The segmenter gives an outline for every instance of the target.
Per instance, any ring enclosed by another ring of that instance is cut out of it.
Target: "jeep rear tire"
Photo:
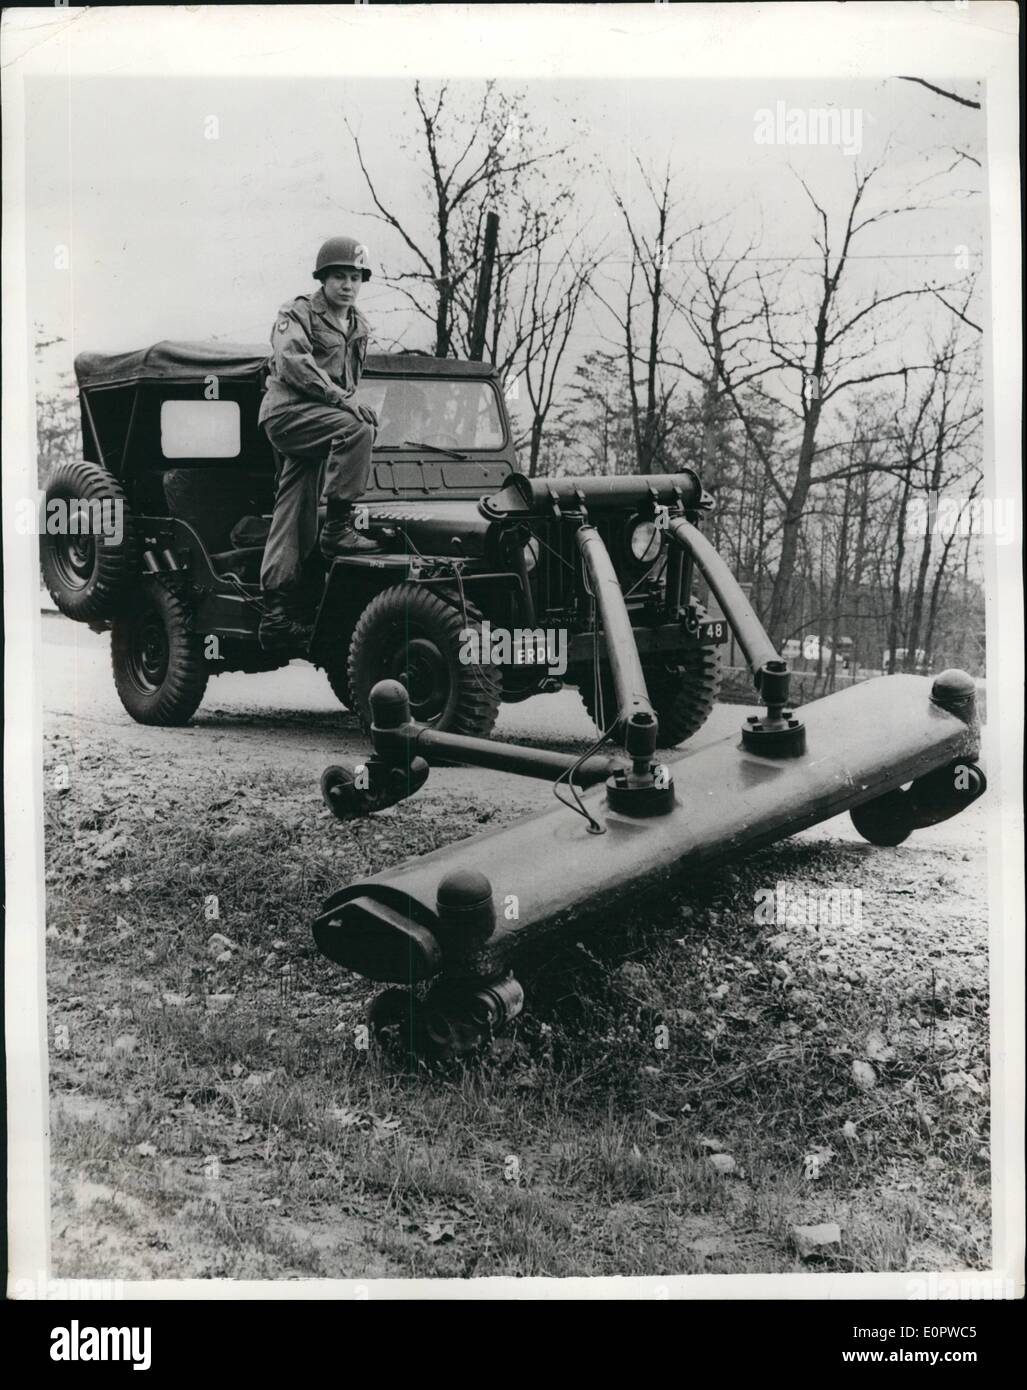
[[[191,630],[189,607],[159,580],[143,580],[144,591],[128,613],[113,622],[111,642],[112,669],[118,694],[126,711],[139,723],[164,726],[185,726],[201,703],[211,670],[203,655],[203,638]]]
[[[650,700],[659,721],[658,747],[674,747],[687,740],[701,728],[711,712],[720,689],[722,674],[720,650],[719,646],[705,646],[642,661],[642,667]],[[616,716],[616,697],[609,669],[603,668],[601,678],[602,714],[608,726]],[[585,679],[579,688],[585,706],[597,727],[601,731],[593,681]]]
[[[490,665],[460,660],[464,631],[480,632],[481,614],[471,603],[457,607],[426,588],[413,584],[390,587],[376,596],[360,616],[351,641],[348,669],[352,706],[366,729],[370,727],[369,691],[382,679],[400,679],[410,694],[412,718],[441,730],[472,736],[488,736],[498,715],[502,686],[499,674]]]
[[[136,575],[136,543],[133,519],[122,489],[108,469],[93,463],[77,461],[58,464],[47,486],[44,522],[51,522],[51,502],[60,501],[65,515],[57,519],[66,529],[53,535],[44,530],[40,540],[40,559],[44,581],[59,611],[78,621],[108,620],[124,608]],[[87,509],[104,519],[113,513],[120,517],[120,539],[95,533],[69,534],[72,512],[76,517],[76,533]]]

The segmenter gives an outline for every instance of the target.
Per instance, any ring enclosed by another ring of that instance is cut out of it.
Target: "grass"
[[[683,891],[636,904],[618,921],[521,963],[530,1010],[474,1067],[410,1074],[360,1037],[371,986],[342,974],[314,951],[308,923],[338,884],[480,829],[482,805],[418,798],[377,819],[342,826],[326,817],[315,788],[287,773],[262,771],[231,783],[213,768],[145,770],[106,766],[56,740],[51,757],[72,769],[67,790],[48,790],[46,816],[56,1258],[61,1275],[104,1277],[319,1277],[651,1274],[988,1266],[987,1001],[980,957],[946,956],[942,992],[935,963],[919,958],[824,973],[825,933],[791,933],[786,973],[751,909],[756,887],[780,879],[861,884],[867,896],[889,894],[888,857],[869,858],[860,846],[787,843]],[[792,1226],[831,1220],[843,1226],[843,1242],[806,1264],[793,1248]],[[870,1091],[855,1085],[852,1066],[875,1029],[893,1046]],[[805,1177],[808,1153],[830,1151],[818,1178]],[[734,1158],[734,1172],[722,1176],[709,1160],[715,1150]],[[214,931],[233,944],[211,952]]]

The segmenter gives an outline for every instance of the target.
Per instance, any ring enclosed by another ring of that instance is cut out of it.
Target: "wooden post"
[[[496,212],[488,212],[486,220],[483,255],[477,286],[470,354],[471,359],[479,361],[483,359],[486,338],[488,309],[491,293],[492,277],[498,236],[499,218]]]

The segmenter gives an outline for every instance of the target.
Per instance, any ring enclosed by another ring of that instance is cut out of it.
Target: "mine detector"
[[[549,780],[563,805],[411,860],[335,891],[312,926],[317,947],[333,961],[370,979],[393,984],[371,1004],[370,1021],[377,1034],[402,1039],[412,1055],[449,1060],[474,1051],[523,1008],[524,993],[513,972],[517,951],[545,933],[600,922],[627,899],[658,884],[678,882],[848,810],[859,834],[875,845],[897,846],[913,832],[959,813],[983,793],[974,679],[963,671],[879,677],[795,709],[791,700],[789,671],[735,577],[699,526],[709,501],[695,472],[654,477],[535,479],[516,474],[478,504],[481,516],[501,529],[529,531],[543,519],[560,530],[576,553],[585,590],[594,604],[597,661],[612,692],[608,721],[595,744],[582,756],[435,729],[412,718],[408,691],[398,679],[381,680],[370,691],[372,752],[362,764],[328,767],[321,780],[326,803],[341,820],[375,813],[419,791],[435,762],[457,763]],[[663,741],[624,594],[597,523],[614,494],[637,515],[654,517],[670,548],[669,568],[698,572],[718,604],[753,675],[755,706],[736,734],[702,747],[657,755]]]
[[[414,860],[335,892],[312,925],[317,946],[338,964],[392,986],[372,1003],[371,1023],[422,1056],[447,1058],[472,1052],[523,1007],[523,993],[512,971],[518,949],[546,932],[598,920],[641,889],[691,875],[848,810],[858,830],[874,844],[898,845],[915,829],[953,816],[983,793],[973,679],[960,671],[879,678],[794,710],[787,668],[734,576],[701,528],[714,502],[693,470],[658,475],[530,478],[520,473],[502,384],[493,366],[403,353],[368,358],[357,398],[380,416],[372,477],[361,505],[379,550],[324,564],[315,550],[304,583],[315,619],[310,649],[296,654],[324,670],[332,690],[368,731],[373,747],[363,763],[326,769],[321,789],[340,820],[372,814],[418,792],[433,762],[477,766],[548,780],[563,806]],[[61,613],[110,634],[114,687],[130,716],[143,724],[180,725],[194,717],[210,677],[239,670],[258,678],[291,658],[259,648],[260,569],[279,463],[257,424],[268,346],[160,342],[142,351],[76,358],[84,457],[58,465],[47,482],[46,507],[77,522],[41,536],[41,572]],[[561,688],[575,685],[599,735],[585,755],[515,745],[489,737],[501,706]],[[756,708],[735,738],[688,748],[715,704],[728,628],[752,671]],[[567,637],[565,671],[530,639],[498,659],[485,640],[487,626],[532,637],[557,629]],[[474,660],[463,660],[466,636],[479,639]],[[101,524],[108,513],[121,518],[115,532]]]

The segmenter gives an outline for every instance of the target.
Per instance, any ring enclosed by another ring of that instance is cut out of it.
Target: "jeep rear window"
[[[183,400],[163,400],[160,413],[161,447],[163,456],[169,459],[190,458],[209,459],[238,457],[240,453],[241,426],[239,403],[232,400]]]
[[[503,422],[495,389],[489,382],[453,380],[439,378],[389,379],[364,377],[357,391],[355,401],[374,408],[379,420],[377,448],[410,448],[409,442],[459,450],[494,450],[505,444]]]

